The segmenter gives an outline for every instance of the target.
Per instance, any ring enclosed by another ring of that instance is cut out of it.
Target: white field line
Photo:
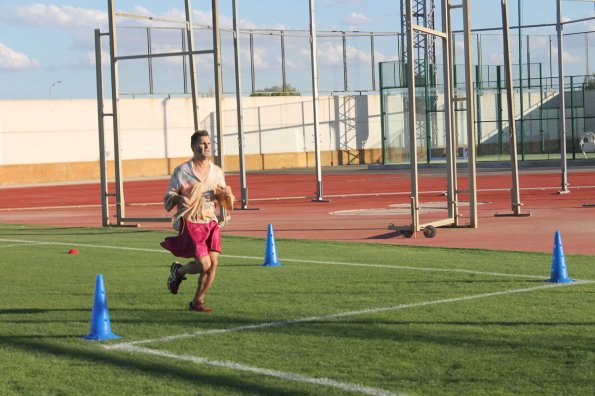
[[[382,268],[421,271],[434,272],[445,272],[462,273],[484,275],[510,277],[527,278],[544,279],[544,276],[522,274],[500,273],[496,272],[438,268],[389,265],[378,264],[358,263],[340,262],[292,259],[283,259],[280,261],[312,264],[350,266],[374,268]],[[0,238],[0,242],[42,243],[49,245],[58,245],[78,247],[87,247],[103,249],[108,249],[132,251],[160,253],[171,253],[163,249],[136,248],[105,245],[86,244],[63,242],[44,242],[27,240],[5,239]],[[228,255],[222,254],[221,257],[225,257],[238,259],[263,260],[263,257],[236,255]]]
[[[369,395],[377,395],[396,396],[400,394],[384,390],[360,385],[342,382],[327,378],[310,377],[294,373],[256,367],[230,361],[219,361],[197,356],[179,355],[164,351],[134,346],[144,343],[175,340],[182,338],[195,337],[200,335],[217,334],[282,326],[300,323],[319,321],[371,313],[388,311],[461,301],[532,291],[581,283],[593,283],[591,282],[578,282],[562,284],[552,284],[529,288],[517,289],[440,300],[436,300],[381,308],[352,311],[328,315],[283,321],[263,323],[255,325],[223,329],[217,329],[175,336],[164,337],[157,339],[113,344],[102,347],[106,349],[145,354],[168,358],[180,361],[186,361],[198,364],[220,367],[227,369],[241,371],[278,378],[287,381],[307,383],[340,389],[346,391]]]
[[[129,352],[146,354],[169,358],[181,361],[191,362],[197,364],[202,364],[240,371],[250,372],[259,375],[263,375],[277,378],[288,381],[307,383],[340,389],[344,391],[377,396],[397,396],[399,394],[380,389],[354,384],[342,382],[327,378],[313,377],[306,376],[299,374],[250,366],[230,361],[219,361],[206,358],[187,355],[179,355],[168,352],[138,347],[128,346],[120,349]]]
[[[291,259],[283,259],[280,261],[293,262],[299,262],[313,264],[335,265],[346,266],[370,267],[373,268],[385,268],[435,272],[449,272],[473,274],[498,276],[511,277],[543,279],[545,277],[536,275],[516,274],[469,270],[457,269],[450,269],[426,267],[420,267],[376,264],[356,263],[340,262],[318,261],[311,260]],[[237,258],[256,259],[263,260],[261,258],[246,256],[226,256],[229,257]]]
[[[250,325],[199,331],[196,332],[128,342],[116,343],[104,346],[105,349],[125,349],[131,346],[136,345],[158,342],[167,342],[187,338],[209,335],[235,332],[285,326],[302,323],[318,322],[354,316],[400,310],[442,304],[499,296],[508,295],[516,293],[523,293],[564,286],[580,284],[593,283],[592,281],[578,281],[570,283],[555,283],[526,288],[515,289],[450,298],[446,299],[432,300],[386,307],[371,308],[310,317],[299,318],[281,321],[267,322]]]
[[[44,241],[24,240],[12,239],[8,239],[0,238],[0,242],[12,242],[19,243],[17,242],[28,243],[42,243],[48,245],[72,246],[75,247],[86,247],[104,249],[110,249],[132,251],[146,252],[161,253],[171,253],[163,249],[153,249],[141,248],[125,247],[105,245],[88,244],[80,243],[62,242]]]
[[[209,365],[274,377],[289,381],[301,382],[336,388],[347,391],[371,395],[398,395],[398,394],[383,390],[359,385],[341,382],[326,378],[309,377],[298,374],[254,367],[228,361],[217,361],[194,356],[178,355],[167,352],[138,347],[134,345],[156,342],[162,342],[213,334],[218,334],[248,330],[252,330],[334,319],[344,317],[412,308],[510,294],[583,283],[591,283],[591,281],[578,281],[574,283],[562,284],[550,284],[530,288],[518,289],[439,300],[428,301],[389,307],[374,308],[333,314],[282,321],[270,322],[224,329],[215,329],[166,337],[114,344],[102,346],[106,349],[148,354],[201,364]],[[377,265],[371,264],[330,262],[289,259],[284,259],[284,261],[317,264],[358,266],[368,267],[430,271],[457,272],[503,276],[541,278],[533,275],[523,275],[439,268],[432,269],[406,266]],[[164,250],[75,243],[10,239],[0,239],[5,242],[39,244],[98,248],[159,253],[169,253]],[[260,260],[262,257],[247,256],[221,255],[225,257]]]
[[[8,245],[4,245],[0,246],[0,248],[16,247],[29,246],[33,246],[46,245],[49,243],[43,242],[24,242],[20,243],[12,244]]]

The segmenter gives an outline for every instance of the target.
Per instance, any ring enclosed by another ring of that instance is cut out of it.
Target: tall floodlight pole
[[[559,101],[559,128],[560,140],[561,162],[561,189],[560,193],[569,193],[567,175],[566,139],[565,114],[565,103],[564,80],[563,55],[563,33],[562,35],[563,26],[561,20],[561,0],[557,0],[557,34],[558,56]]]
[[[313,201],[318,202],[326,202],[323,196],[322,174],[320,160],[319,133],[318,97],[317,54],[317,46],[315,20],[315,7],[314,0],[309,0],[310,37],[311,57],[312,81],[313,113],[314,141],[315,146],[316,168],[317,185],[316,196]]]

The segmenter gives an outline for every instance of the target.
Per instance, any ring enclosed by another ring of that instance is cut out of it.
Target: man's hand
[[[232,211],[235,198],[232,193],[230,186],[224,186],[218,185],[215,190],[215,195],[218,201],[223,207],[229,211]]]
[[[189,198],[183,195],[180,194],[176,196],[175,200],[177,205],[182,207],[187,208],[189,207]]]

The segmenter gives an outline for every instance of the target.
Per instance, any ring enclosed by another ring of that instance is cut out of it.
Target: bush
[[[300,92],[296,88],[291,86],[290,84],[285,84],[287,85],[281,86],[274,85],[276,86],[267,87],[260,91],[254,92],[250,96],[300,96]]]

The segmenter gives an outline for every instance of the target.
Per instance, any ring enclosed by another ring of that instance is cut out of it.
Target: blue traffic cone
[[[548,282],[555,283],[564,283],[573,282],[573,280],[568,277],[568,272],[563,248],[560,233],[557,229],[555,236],[551,272],[551,276]]]
[[[275,242],[272,224],[268,224],[267,240],[266,243],[265,260],[262,266],[280,266],[282,265],[278,260]]]
[[[90,327],[90,333],[86,336],[81,337],[88,340],[95,340],[99,341],[104,340],[120,338],[121,337],[112,333],[105,290],[102,275],[98,274],[96,278],[96,284],[94,302]]]

